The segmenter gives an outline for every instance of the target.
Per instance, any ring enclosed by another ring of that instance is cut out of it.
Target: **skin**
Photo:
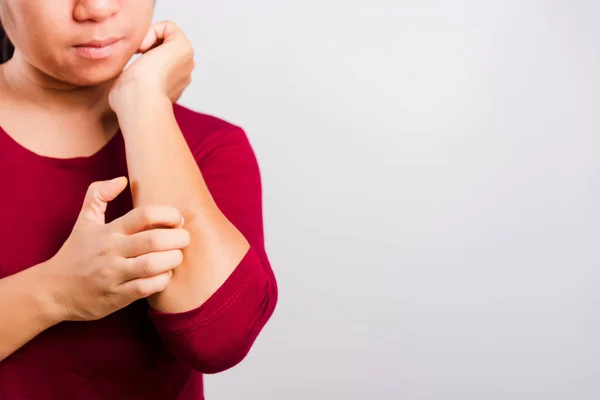
[[[4,323],[0,327],[0,361],[48,327],[65,320],[89,320],[101,318],[139,298],[147,298],[151,306],[163,312],[184,312],[200,306],[223,284],[249,250],[249,243],[220,211],[211,196],[174,116],[172,106],[188,85],[195,65],[193,48],[181,30],[170,21],[150,26],[154,4],[153,0],[0,0],[0,19],[16,49],[12,59],[0,67],[0,126],[17,141],[35,153],[58,158],[66,158],[90,155],[106,144],[120,127],[124,137],[134,210],[110,224],[105,224],[103,213],[107,204],[123,190],[128,182],[124,176],[110,182],[97,182],[91,185],[72,235],[52,259],[0,281],[0,312]],[[105,60],[89,60],[78,56],[73,46],[99,37],[116,36],[123,38],[116,51]],[[123,68],[135,52],[143,54],[123,73]],[[150,233],[153,245],[148,247]]]
[[[155,3],[151,0],[85,1],[0,0],[0,20],[16,49],[13,59],[0,67],[0,88],[5,95],[0,98],[0,120],[5,130],[26,147],[41,155],[65,158],[75,155],[91,155],[105,144],[118,129],[117,117],[108,104],[108,94],[129,60],[139,49],[140,45],[148,33]],[[73,50],[75,45],[106,36],[124,37],[117,53],[105,60],[89,60],[81,57]],[[39,132],[39,126],[56,126],[55,131],[45,130],[43,138],[29,132]],[[59,143],[70,143],[68,148]]]

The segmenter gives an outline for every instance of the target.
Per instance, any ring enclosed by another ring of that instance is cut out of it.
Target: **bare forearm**
[[[184,251],[184,263],[177,268],[167,289],[149,299],[151,305],[158,310],[168,312],[181,312],[196,308],[210,297],[230,275],[249,249],[249,243],[221,212],[213,200],[173,114],[172,107],[168,99],[136,100],[125,115],[118,115],[125,139],[129,174],[135,206],[154,204],[170,205],[178,208],[184,215],[186,229],[190,232],[191,243]]]
[[[41,270],[45,264],[40,264],[0,280],[0,362],[6,358],[46,329],[60,322],[60,318],[55,310],[49,293],[45,288],[44,281],[41,275]]]

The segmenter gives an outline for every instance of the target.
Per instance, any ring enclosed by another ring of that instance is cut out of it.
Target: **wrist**
[[[39,264],[29,269],[30,277],[29,284],[33,298],[32,299],[40,316],[48,326],[52,326],[61,322],[67,320],[64,305],[60,303],[59,297],[56,292],[57,288],[48,273],[52,260]]]
[[[147,111],[147,107],[154,104],[170,102],[169,98],[161,89],[158,84],[150,84],[135,80],[133,80],[122,84],[118,87],[112,90],[109,97],[109,101],[112,108],[119,118],[121,118],[133,113]]]
[[[163,115],[173,114],[173,104],[167,96],[153,92],[137,92],[140,94],[124,96],[125,101],[120,101],[115,111],[123,134],[126,138],[136,134],[136,132],[143,132],[147,131],[148,127],[155,127],[154,121],[163,118]]]

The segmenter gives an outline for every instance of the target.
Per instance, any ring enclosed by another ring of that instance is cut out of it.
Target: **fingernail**
[[[169,277],[172,277],[173,273],[173,270],[169,270],[168,273],[169,273]]]
[[[184,218],[182,215],[181,224],[180,226],[183,227],[185,222]]]

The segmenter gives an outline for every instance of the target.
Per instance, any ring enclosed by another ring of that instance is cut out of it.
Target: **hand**
[[[190,239],[189,233],[181,228],[183,220],[181,213],[175,207],[157,206],[137,208],[109,224],[105,224],[105,213],[108,202],[116,198],[127,186],[127,179],[122,177],[111,181],[95,182],[90,185],[81,211],[70,236],[59,251],[45,266],[44,274],[61,319],[80,321],[99,319],[130,304],[134,301],[164,290],[170,281],[172,270],[182,263],[183,258],[182,249],[189,245]]]
[[[179,27],[172,22],[169,21],[153,24],[142,42],[138,51],[142,56],[130,65],[117,79],[113,85],[109,94],[109,104],[116,113],[129,101],[150,96],[166,96],[173,104],[177,101],[191,81],[191,75],[195,67],[194,56],[194,50],[191,44]]]

